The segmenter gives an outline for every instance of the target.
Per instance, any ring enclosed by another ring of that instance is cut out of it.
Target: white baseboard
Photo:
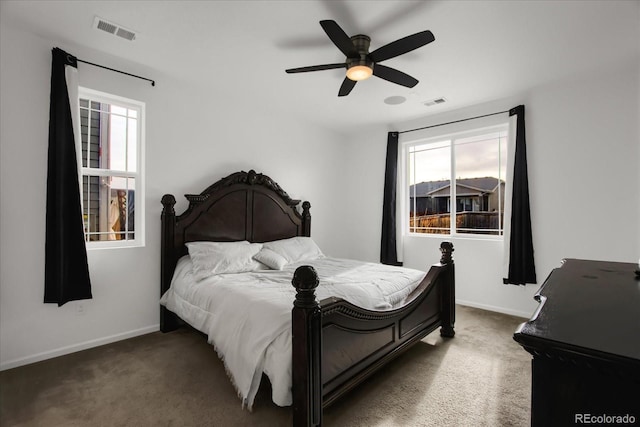
[[[103,345],[154,332],[159,331],[159,324],[151,326],[113,335],[59,348],[54,350],[44,352],[0,363],[0,371],[6,370],[56,357]]]
[[[480,304],[473,302],[462,300],[456,299],[456,304],[482,309],[484,310],[496,312],[510,315],[520,317],[527,319],[530,319],[533,313],[534,312],[526,312],[515,310],[489,305],[484,304]]]
[[[111,343],[158,331],[159,329],[159,324],[143,328],[88,341],[81,343],[63,347],[57,349],[36,354],[0,363],[0,371],[6,370],[68,354]],[[456,299],[456,304],[497,312],[529,319],[533,313],[514,310],[462,300]]]

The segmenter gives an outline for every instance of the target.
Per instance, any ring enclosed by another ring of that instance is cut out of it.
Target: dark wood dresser
[[[640,425],[640,280],[635,276],[636,264],[572,259],[566,259],[560,268],[554,269],[535,296],[540,305],[530,320],[520,325],[513,336],[532,356],[532,426],[609,425]]]

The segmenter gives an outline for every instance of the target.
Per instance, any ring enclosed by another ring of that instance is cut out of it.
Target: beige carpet
[[[0,426],[291,426],[290,408],[278,408],[271,402],[268,382],[263,381],[252,412],[243,409],[213,349],[199,333],[184,329],[167,334],[155,333],[14,369],[0,372]],[[324,412],[324,426],[528,426],[530,417],[530,357],[512,338],[513,331],[523,319],[466,307],[457,306],[456,338],[444,340],[435,332],[401,356],[374,378],[366,382]]]

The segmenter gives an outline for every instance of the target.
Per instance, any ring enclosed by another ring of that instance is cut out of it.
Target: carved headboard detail
[[[302,203],[302,214],[297,210],[300,200],[294,200],[274,181],[266,175],[251,170],[233,173],[211,185],[198,195],[185,195],[189,203],[188,209],[180,215],[176,215],[174,208],[176,200],[173,195],[167,194],[162,197],[161,276],[163,294],[168,288],[178,259],[187,253],[185,243],[192,241],[234,241],[247,240],[251,242],[264,242],[298,236],[310,236],[311,219],[309,202]]]

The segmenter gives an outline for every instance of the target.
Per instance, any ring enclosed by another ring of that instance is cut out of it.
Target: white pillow
[[[324,255],[320,249],[310,237],[304,237],[300,236],[286,239],[263,243],[263,250],[268,250],[273,252],[283,258],[287,264],[324,257]],[[272,267],[268,263],[264,263]]]
[[[272,250],[263,247],[253,258],[263,264],[274,270],[282,270],[285,265],[287,264],[287,260],[282,256]]]
[[[252,258],[262,249],[262,244],[258,243],[251,243],[247,241],[239,241],[235,242],[192,242],[186,243],[192,262],[192,269],[195,280],[198,281],[215,274],[248,272],[256,270],[261,268],[261,264]]]

